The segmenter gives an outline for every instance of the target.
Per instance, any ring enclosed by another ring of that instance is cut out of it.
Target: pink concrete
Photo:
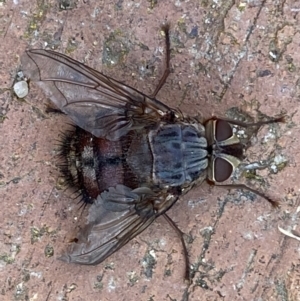
[[[2,206],[0,217],[0,300],[169,300],[300,300],[300,242],[279,232],[278,227],[299,230],[299,162],[300,136],[299,119],[300,81],[299,77],[300,59],[299,45],[300,3],[292,0],[266,1],[195,1],[122,1],[62,1],[70,3],[70,10],[60,10],[58,1],[0,0],[1,35],[0,42],[0,199]],[[224,115],[229,108],[237,107],[254,117],[287,114],[286,124],[263,127],[251,141],[252,145],[247,151],[248,161],[269,160],[273,168],[257,171],[261,181],[238,179],[261,188],[269,195],[281,202],[281,208],[275,210],[265,201],[246,192],[225,190],[204,185],[190,192],[168,212],[187,236],[191,264],[196,268],[191,284],[183,281],[184,265],[180,241],[162,217],[143,233],[100,265],[91,267],[66,264],[55,259],[66,249],[68,242],[85,222],[86,211],[80,211],[69,190],[64,191],[55,155],[61,131],[68,128],[67,117],[45,114],[47,100],[42,92],[32,85],[29,95],[23,100],[19,100],[10,92],[20,63],[19,58],[26,48],[40,48],[48,45],[149,94],[153,91],[163,70],[164,58],[164,40],[160,33],[160,26],[166,19],[171,23],[172,73],[159,95],[159,99],[189,114]],[[115,51],[111,57],[104,50],[104,45]]]

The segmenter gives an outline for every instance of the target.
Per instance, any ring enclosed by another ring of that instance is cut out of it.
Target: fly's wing
[[[26,77],[37,83],[51,100],[55,106],[70,117],[76,125],[92,133],[93,135],[111,140],[116,140],[127,133],[131,130],[140,128],[157,123],[167,114],[173,113],[172,109],[155,99],[151,99],[142,93],[95,70],[85,65],[62,54],[53,51],[37,49],[25,52],[21,59],[23,71]]]
[[[124,245],[130,240],[140,233],[149,226],[160,213],[154,212],[152,204],[149,200],[156,196],[149,188],[139,188],[134,190],[122,185],[118,185],[102,193],[90,208],[89,212],[88,223],[77,236],[78,242],[71,245],[69,252],[61,257],[60,259],[67,262],[89,265],[94,265],[101,262]]]

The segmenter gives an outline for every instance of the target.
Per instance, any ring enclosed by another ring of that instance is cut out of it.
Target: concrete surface
[[[211,0],[134,1],[128,0],[109,1],[0,0],[1,35],[0,46],[0,257],[0,300],[7,300],[190,300],[283,300],[300,301],[300,242],[279,232],[278,227],[299,232],[300,184],[299,178],[300,118],[298,109],[300,98],[300,1],[286,0],[215,1]],[[191,283],[183,281],[184,263],[180,241],[161,217],[144,232],[100,265],[91,267],[66,264],[55,259],[66,249],[69,241],[83,223],[87,212],[80,210],[70,191],[65,189],[57,167],[57,143],[63,130],[68,128],[68,118],[45,114],[47,101],[42,92],[32,85],[29,95],[23,100],[17,99],[11,90],[20,64],[19,57],[26,48],[50,48],[67,54],[105,73],[149,94],[153,91],[163,70],[164,60],[164,40],[160,33],[160,25],[166,20],[171,22],[172,72],[165,86],[158,95],[159,99],[189,114],[215,115],[238,114],[232,108],[237,107],[255,118],[287,114],[286,123],[263,127],[251,140],[247,153],[248,161],[266,160],[268,167],[240,180],[259,188],[282,203],[280,209],[274,209],[264,200],[250,193],[211,187],[205,184],[193,190],[183,198],[169,211],[169,215],[187,235],[187,245],[194,273]]]

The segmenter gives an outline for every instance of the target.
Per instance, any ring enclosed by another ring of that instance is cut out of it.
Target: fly
[[[36,83],[50,99],[55,107],[69,117],[75,125],[74,129],[64,135],[61,152],[63,161],[62,170],[70,185],[75,187],[80,191],[84,204],[91,204],[87,224],[73,241],[67,253],[60,258],[64,261],[88,265],[94,265],[103,261],[148,227],[160,214],[169,222],[179,235],[183,245],[186,263],[185,277],[189,279],[189,268],[188,255],[182,233],[166,213],[182,195],[205,180],[214,185],[249,190],[264,198],[275,207],[279,204],[261,192],[242,184],[222,185],[232,174],[241,161],[243,154],[243,146],[232,130],[232,125],[249,127],[285,121],[283,117],[255,123],[245,123],[225,118],[214,117],[202,122],[198,118],[187,116],[180,111],[170,107],[156,99],[157,94],[165,83],[170,72],[170,48],[169,25],[164,25],[163,29],[166,42],[166,67],[164,73],[152,95],[147,95],[62,54],[49,50],[38,49],[26,51],[22,58],[23,70],[27,78]]]

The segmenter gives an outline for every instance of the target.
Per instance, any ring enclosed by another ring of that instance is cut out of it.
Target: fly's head
[[[240,165],[243,158],[243,153],[244,147],[241,141],[234,133],[231,125],[237,125],[245,128],[252,127],[259,127],[266,124],[285,122],[285,116],[280,117],[254,123],[246,123],[224,118],[218,118],[214,117],[204,122],[209,155],[209,161],[207,175],[207,181],[211,184],[221,186],[228,188],[239,188],[248,190],[262,197],[272,204],[273,207],[278,207],[279,203],[273,200],[262,192],[242,184],[221,184],[232,176],[236,168]]]
[[[243,146],[239,139],[234,133],[230,123],[226,120],[215,118],[213,118],[208,120],[205,124],[207,141],[208,145],[208,149],[210,154],[208,172],[208,180],[216,183],[220,183],[225,181],[229,179],[234,171],[238,166],[243,158]]]

